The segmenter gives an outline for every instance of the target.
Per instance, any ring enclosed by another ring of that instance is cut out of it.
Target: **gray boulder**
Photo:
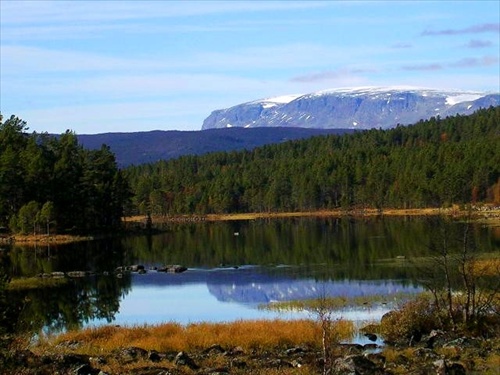
[[[384,374],[383,369],[379,368],[376,364],[362,355],[352,355],[343,357],[336,359],[332,365],[331,372],[334,375],[373,375]]]

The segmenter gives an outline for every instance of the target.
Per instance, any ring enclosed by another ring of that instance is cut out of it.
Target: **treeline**
[[[58,137],[34,133],[28,135],[26,123],[14,115],[4,122],[0,119],[0,227],[9,227],[13,232],[34,233],[60,232],[85,233],[110,230],[119,227],[124,206],[130,198],[128,183],[116,165],[114,154],[105,146],[98,150],[85,150],[78,142],[75,134],[69,131]]]
[[[261,147],[252,151],[215,153],[202,156],[185,156],[178,159],[127,168],[126,173],[134,193],[134,212],[160,215],[282,211],[297,211],[354,207],[395,208],[441,207],[450,205],[485,202],[500,203],[500,107],[478,110],[474,115],[430,119],[411,126],[399,126],[390,130],[373,130],[342,136],[324,136]]]

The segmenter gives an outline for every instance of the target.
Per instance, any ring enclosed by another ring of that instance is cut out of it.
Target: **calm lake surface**
[[[280,313],[258,308],[270,302],[313,298],[324,296],[359,297],[360,304],[339,311],[338,316],[359,321],[378,319],[403,297],[423,291],[422,280],[427,276],[420,264],[431,256],[433,244],[441,243],[444,232],[453,239],[463,238],[464,223],[447,219],[410,217],[406,218],[370,218],[364,219],[312,218],[170,224],[162,234],[48,247],[14,247],[0,252],[12,276],[30,276],[58,271],[91,271],[93,276],[70,279],[67,283],[37,291],[15,292],[14,297],[27,301],[21,317],[34,331],[42,329],[51,332],[91,325],[112,324],[127,325],[168,322],[190,323],[204,321],[221,322],[246,319],[311,317],[306,312]],[[500,229],[474,225],[471,236],[476,250],[485,253],[500,253]],[[186,272],[179,274],[158,273],[154,268],[178,263],[189,268]],[[118,266],[145,265],[147,274],[125,273],[118,276],[115,271]],[[459,240],[450,242],[459,249],[461,245]],[[374,295],[384,297],[375,301]]]

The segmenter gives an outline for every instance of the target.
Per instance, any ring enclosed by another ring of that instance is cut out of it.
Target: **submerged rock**
[[[369,340],[374,342],[377,341],[377,337],[378,338],[376,334],[370,333],[366,333],[363,335],[369,339]]]
[[[138,272],[145,270],[145,267],[142,265],[132,265],[128,267],[128,271],[129,270],[132,272]]]
[[[67,274],[68,277],[76,278],[80,278],[85,277],[90,275],[90,272],[84,271],[71,271],[67,272]]]
[[[173,273],[181,273],[187,271],[187,267],[179,265],[168,265],[163,268],[160,268],[156,271],[160,272]]]

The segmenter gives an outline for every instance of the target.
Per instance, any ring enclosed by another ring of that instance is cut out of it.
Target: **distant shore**
[[[362,217],[385,216],[437,216],[466,217],[471,213],[474,220],[479,221],[491,226],[500,227],[500,207],[491,208],[487,207],[471,211],[454,208],[432,208],[410,209],[379,209],[367,208],[326,210],[295,212],[267,212],[220,214],[194,215],[158,216],[152,216],[153,226],[159,224],[166,224],[172,222],[195,222],[234,221],[283,218],[316,217]],[[0,243],[13,243],[30,245],[43,244],[64,244],[82,241],[88,241],[97,238],[91,235],[87,236],[60,234],[39,234],[19,235],[17,234],[0,237]],[[124,222],[128,228],[131,228],[135,224],[140,227],[144,226],[146,222],[146,216],[124,217]],[[130,229],[125,229],[124,233],[128,233]]]
[[[283,218],[304,217],[362,217],[385,216],[436,216],[467,217],[470,213],[474,220],[486,221],[495,226],[500,226],[500,207],[491,208],[487,207],[471,211],[467,210],[462,210],[456,207],[450,208],[429,208],[407,209],[395,209],[391,208],[385,209],[363,208],[308,211],[292,212],[265,212],[222,214],[192,215],[164,216],[155,216],[151,218],[153,223],[183,222],[188,221],[192,222],[201,221],[229,221]],[[130,223],[146,223],[146,216],[136,216],[125,218],[125,222]]]

